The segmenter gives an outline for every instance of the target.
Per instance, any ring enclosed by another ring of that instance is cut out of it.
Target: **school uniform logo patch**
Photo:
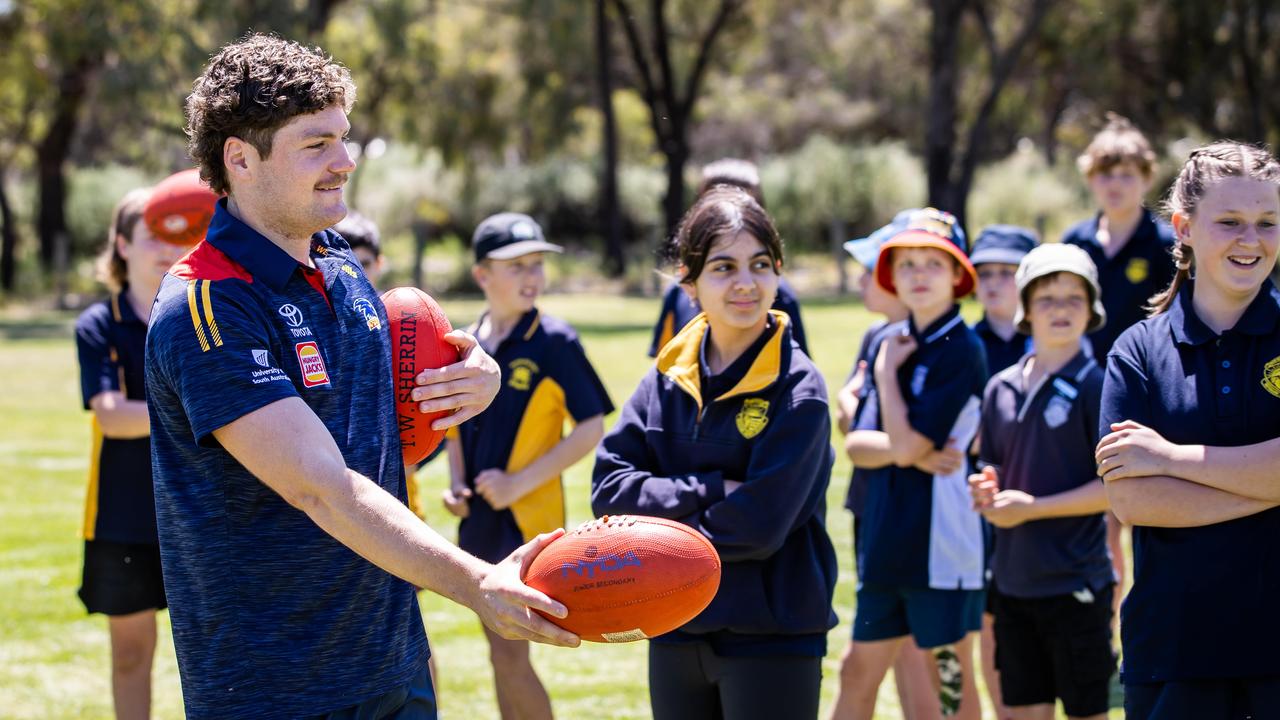
[[[1126,278],[1133,284],[1138,284],[1146,280],[1149,274],[1149,261],[1145,258],[1132,258],[1127,265],[1125,269]]]
[[[295,350],[303,376],[303,383],[305,387],[315,387],[329,384],[329,378],[325,364],[316,342],[302,342],[295,345]]]
[[[1072,403],[1070,400],[1060,395],[1054,395],[1049,401],[1043,413],[1044,420],[1050,428],[1057,428],[1063,425],[1068,419]]]
[[[539,369],[536,363],[526,358],[518,358],[509,364],[508,386],[519,391],[528,391],[533,383],[533,375],[537,373]]]
[[[735,418],[736,426],[741,435],[746,439],[754,438],[764,429],[768,422],[768,415],[769,401],[757,398],[748,398],[743,401],[742,407]]]
[[[921,395],[924,389],[929,369],[928,367],[922,365],[915,367],[910,385],[912,395],[917,397]]]
[[[1264,388],[1275,397],[1280,398],[1280,356],[1268,361],[1264,367],[1263,376],[1261,383]]]

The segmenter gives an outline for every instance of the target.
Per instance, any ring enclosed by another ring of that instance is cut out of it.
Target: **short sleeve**
[[[972,398],[980,394],[986,380],[986,361],[981,342],[969,343],[949,342],[946,353],[928,368],[922,392],[908,403],[908,422],[913,429],[930,439],[937,449],[944,448],[962,411]]]
[[[245,415],[276,401],[299,394],[273,351],[269,326],[256,310],[247,294],[234,292],[238,280],[229,280],[230,289],[220,283],[211,287],[207,312],[194,314],[188,306],[187,296],[163,291],[156,305],[147,343],[147,373],[158,375],[180,401],[197,443],[210,448],[218,445],[211,433]]]
[[[91,400],[98,394],[121,390],[118,360],[113,358],[110,337],[110,314],[105,304],[97,304],[86,310],[77,320],[75,330],[83,408],[89,409]]]
[[[559,344],[556,359],[550,370],[550,375],[563,390],[567,409],[575,423],[598,415],[606,415],[613,411],[614,407],[603,383],[587,358],[585,351],[577,337],[566,337]]]
[[[1130,420],[1149,425],[1148,386],[1148,377],[1136,361],[1127,354],[1113,350],[1108,359],[1106,376],[1103,382],[1098,422],[1098,440],[1109,434],[1111,425],[1126,420]]]

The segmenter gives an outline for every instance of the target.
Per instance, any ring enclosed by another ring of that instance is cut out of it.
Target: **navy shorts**
[[[867,642],[891,639],[911,634],[920,648],[931,648],[955,643],[980,626],[982,610],[985,604],[985,590],[941,590],[925,588],[906,588],[863,583],[857,590],[856,608],[852,636],[854,641]]]
[[[167,606],[158,544],[132,544],[98,540],[87,540],[84,544],[84,560],[81,586],[77,594],[89,613],[99,613],[111,616],[127,615],[147,610],[161,610]]]
[[[1262,720],[1280,717],[1280,676],[1229,680],[1192,680],[1150,684],[1125,684],[1125,711],[1127,720]]]

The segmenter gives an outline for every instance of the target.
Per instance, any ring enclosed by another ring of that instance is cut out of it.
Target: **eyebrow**
[[[705,262],[709,263],[719,261],[736,261],[737,258],[729,255],[722,255],[710,256]],[[762,256],[769,259],[771,257],[766,250],[761,250],[751,256],[748,260],[753,260]]]
[[[313,127],[303,131],[301,135],[301,140],[304,141],[315,139],[332,139],[342,137],[335,132],[326,129]],[[342,136],[351,130],[349,126],[343,131]]]

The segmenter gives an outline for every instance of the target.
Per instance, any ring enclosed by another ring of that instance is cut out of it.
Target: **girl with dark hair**
[[[634,513],[677,519],[698,529],[718,548],[723,565],[720,589],[708,608],[686,625],[649,643],[649,683],[655,720],[678,718],[815,718],[827,632],[836,622],[831,603],[838,566],[825,526],[825,495],[833,460],[826,386],[816,368],[794,341],[788,315],[770,309],[778,286],[783,247],[771,220],[757,202],[740,188],[716,187],[697,201],[683,219],[673,245],[681,289],[703,310],[665,346],[598,450],[592,485],[592,509],[597,515]]]
[[[1176,235],[1177,273],[1167,290],[1153,298],[1153,315],[1121,334],[1109,355],[1101,405],[1101,435],[1095,458],[1115,513],[1134,528],[1134,585],[1122,608],[1122,633],[1126,714],[1131,719],[1280,717],[1280,621],[1274,612],[1276,591],[1280,589],[1280,557],[1273,542],[1280,532],[1280,489],[1275,470],[1280,459],[1280,294],[1269,279],[1280,243],[1280,163],[1264,148],[1221,141],[1195,151],[1181,170],[1167,201]]]

